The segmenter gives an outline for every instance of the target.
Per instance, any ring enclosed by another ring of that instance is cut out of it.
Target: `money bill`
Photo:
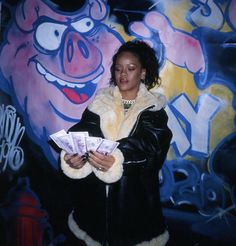
[[[89,137],[88,132],[69,132],[69,135],[74,145],[75,151],[76,154],[77,152],[80,156],[85,154],[87,152],[86,143],[86,137]]]
[[[62,149],[69,153],[76,153],[75,150],[73,143],[71,140],[70,136],[68,135],[64,129],[62,130],[60,130],[60,131],[50,135],[50,138]]]
[[[86,137],[85,140],[86,138],[85,142],[86,140],[86,146],[87,152],[93,150],[91,151],[96,151],[98,147],[101,143],[103,139],[98,137]]]
[[[105,139],[103,139],[101,143],[98,147],[96,151],[105,155],[110,154],[116,149],[119,144],[118,142],[113,141]]]

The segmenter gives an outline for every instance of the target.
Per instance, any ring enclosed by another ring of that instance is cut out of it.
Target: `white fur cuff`
[[[111,154],[113,155],[115,159],[115,163],[113,165],[109,170],[105,172],[98,170],[94,167],[92,167],[92,169],[95,174],[98,178],[106,183],[112,183],[117,181],[122,177],[123,173],[123,166],[124,158],[122,152],[118,149],[117,149]]]
[[[169,233],[166,229],[164,232],[165,233],[163,233],[157,237],[152,239],[151,241],[145,241],[141,243],[134,245],[137,246],[165,246],[169,239]]]
[[[64,174],[73,179],[80,179],[84,178],[89,175],[92,171],[91,167],[89,163],[86,163],[82,168],[78,169],[72,168],[65,162],[64,157],[66,153],[63,149],[60,156],[61,162],[61,167]]]

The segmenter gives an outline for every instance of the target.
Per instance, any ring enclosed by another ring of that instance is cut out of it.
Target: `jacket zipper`
[[[103,245],[104,246],[109,246],[109,218],[108,220],[109,216],[109,191],[110,185],[106,184],[105,188],[106,190],[106,205],[105,203],[106,209],[106,216],[105,214],[106,218],[106,222],[105,235],[105,239]]]
[[[110,185],[107,184],[105,187],[106,189],[106,226],[105,231],[106,229],[105,236],[105,240],[103,244],[103,246],[109,246],[109,218],[108,220],[109,216],[109,191]],[[154,106],[155,105],[151,106],[141,111],[138,116],[135,124],[130,134],[128,135],[132,136],[135,131],[137,127],[138,123],[140,117],[143,112],[154,107]],[[147,161],[145,160],[141,161],[140,162],[140,163],[144,161]]]
[[[141,111],[137,117],[136,123],[135,124],[130,134],[128,135],[132,136],[136,129],[138,124],[139,120],[140,117],[143,112],[154,107],[154,106],[155,105],[151,106]]]

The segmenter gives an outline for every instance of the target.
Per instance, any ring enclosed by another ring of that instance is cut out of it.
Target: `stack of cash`
[[[71,132],[67,133],[64,129],[50,135],[50,137],[56,144],[59,148],[64,150],[68,153],[73,154],[77,153],[81,156],[86,154],[87,152],[92,151],[96,151],[105,155],[109,155],[110,154],[116,149],[119,144],[118,142],[117,142],[102,138],[89,136],[88,132]]]

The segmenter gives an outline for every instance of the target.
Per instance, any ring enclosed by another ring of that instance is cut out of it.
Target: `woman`
[[[160,246],[165,245],[169,237],[163,218],[159,193],[158,173],[163,164],[170,145],[172,134],[167,125],[167,115],[163,108],[167,102],[162,94],[150,93],[150,89],[159,84],[158,63],[154,50],[145,43],[140,41],[133,42],[129,41],[121,46],[113,58],[113,63],[111,67],[111,86],[99,91],[94,100],[85,111],[80,122],[71,128],[70,131],[88,131],[90,136],[100,137],[119,142],[118,148],[110,155],[104,155],[95,151],[89,153],[88,157],[68,154],[62,151],[61,156],[61,163],[62,171],[69,177],[77,180],[77,190],[78,203],[68,219],[69,227],[76,237],[83,240],[88,245],[130,246],[139,245],[151,245]]]

